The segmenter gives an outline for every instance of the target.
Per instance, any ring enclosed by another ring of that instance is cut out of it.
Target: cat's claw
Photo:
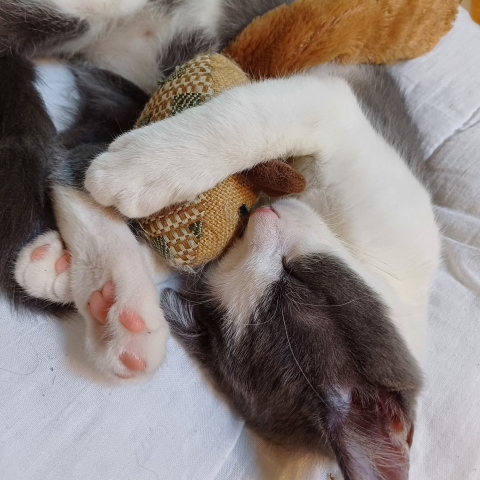
[[[29,295],[57,303],[66,304],[73,301],[70,277],[71,271],[70,267],[71,259],[70,255],[64,248],[58,232],[52,231],[39,236],[31,243],[22,249],[17,258],[14,274],[17,282]]]

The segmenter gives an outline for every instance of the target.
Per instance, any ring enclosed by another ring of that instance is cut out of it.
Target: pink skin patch
[[[125,366],[129,369],[137,372],[145,370],[146,366],[145,360],[139,358],[135,355],[128,352],[124,352],[120,355],[120,359]]]
[[[43,245],[43,246],[36,248],[31,254],[31,260],[33,261],[37,261],[42,259],[47,253],[50,247],[50,245]]]
[[[108,313],[115,300],[115,291],[114,286],[112,281],[107,281],[101,291],[100,290],[93,292],[87,305],[87,309],[88,313],[96,319],[99,323],[103,324],[107,324],[107,319]]]
[[[71,263],[71,256],[68,252],[61,257],[59,258],[55,264],[55,269],[58,275],[62,273],[68,269]]]
[[[128,330],[135,333],[139,333],[143,331],[145,327],[145,323],[141,317],[135,313],[127,310],[121,313],[119,317],[120,323]]]
[[[398,419],[393,419],[391,422],[391,427],[394,432],[399,433],[403,432],[404,428],[404,425],[402,421]]]
[[[101,290],[93,292],[87,305],[87,312],[100,323],[104,325],[107,323],[107,319],[110,308],[115,302],[115,286],[112,281],[107,281]],[[134,376],[133,372],[140,372],[146,370],[146,361],[142,359],[130,352],[124,351],[119,357],[122,362],[131,371],[116,375],[123,379],[128,379]],[[129,310],[125,310],[119,316],[120,323],[128,330],[133,333],[141,333],[145,328],[145,322],[139,315],[134,312]]]

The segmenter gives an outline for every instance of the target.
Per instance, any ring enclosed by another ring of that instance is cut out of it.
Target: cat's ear
[[[180,339],[190,353],[199,356],[202,352],[201,343],[205,338],[206,332],[201,323],[195,320],[194,303],[177,292],[172,289],[168,288],[162,291],[160,305],[163,310],[165,318],[173,335]]]
[[[328,440],[344,475],[345,480],[408,480],[409,460],[409,452],[413,435],[413,423],[404,412],[401,406],[401,394],[389,392],[384,389],[378,389],[373,393],[367,395],[361,394],[355,389],[337,389],[329,397],[329,411],[326,428]]]

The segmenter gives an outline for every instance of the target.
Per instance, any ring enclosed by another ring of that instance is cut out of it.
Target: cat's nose
[[[263,206],[259,208],[255,209],[251,215],[266,215],[270,216],[273,215],[277,217],[279,217],[278,213],[270,206]]]

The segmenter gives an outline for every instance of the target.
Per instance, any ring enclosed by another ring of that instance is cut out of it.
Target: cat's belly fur
[[[135,14],[112,21],[113,14],[106,23],[92,14],[89,32],[78,39],[64,44],[59,52],[67,55],[80,53],[86,60],[97,66],[111,71],[131,81],[149,93],[153,93],[156,88],[159,74],[163,69],[163,56],[171,44],[176,45],[180,39],[197,32],[200,37],[215,37],[221,11],[221,0],[216,0],[183,0],[177,3],[176,11],[171,11],[168,2],[151,2]],[[166,67],[173,67],[176,65],[166,65]]]

